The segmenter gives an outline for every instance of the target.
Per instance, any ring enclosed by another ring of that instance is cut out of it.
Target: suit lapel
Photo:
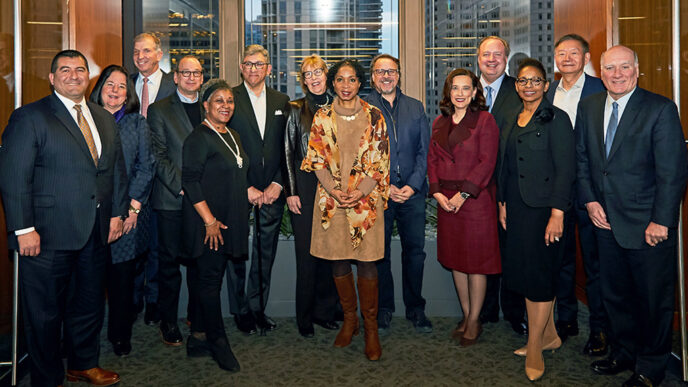
[[[595,103],[591,103],[592,109],[590,113],[590,120],[592,124],[593,135],[592,136],[592,140],[596,142],[593,146],[597,149],[598,154],[601,160],[606,160],[604,141],[604,128],[608,124],[604,122],[604,113],[606,97],[606,92],[598,97],[590,97],[595,98],[599,100]]]
[[[505,75],[494,102],[493,103],[492,112],[500,111],[502,105],[507,96],[508,93],[515,92],[514,87],[514,79],[507,75]]]
[[[256,133],[260,136],[260,132],[253,107],[244,83],[242,83],[238,88],[238,99],[237,104],[239,109],[243,111],[244,116],[248,118],[248,122]]]
[[[616,132],[613,140],[609,155],[607,159],[611,159],[620,146],[621,143],[627,134],[631,129],[632,123],[635,122],[637,114],[640,109],[639,105],[642,98],[640,95],[642,91],[638,87],[627,103],[622,116],[620,117]]]
[[[271,89],[266,86],[266,117],[264,138],[268,138],[268,132],[272,131],[273,124],[275,117],[275,112],[281,108],[276,106],[274,102],[274,95]]]
[[[56,117],[70,133],[75,139],[81,150],[87,155],[89,160],[93,160],[89,149],[83,134],[73,118],[59,98],[53,94],[51,94],[50,102],[53,113]],[[91,165],[96,166],[92,162]]]
[[[177,117],[178,122],[183,123],[183,127],[187,135],[194,129],[186,113],[185,107],[179,98],[179,96],[175,93],[172,99],[173,105],[173,109],[171,109]]]
[[[109,149],[109,145],[113,143],[110,137],[110,132],[104,128],[108,125],[105,118],[101,116],[100,112],[97,111],[98,106],[92,103],[88,102],[89,108],[90,111],[95,124],[96,124],[96,129],[99,135],[101,144],[101,151],[98,164],[98,169],[104,168],[109,163],[106,161]]]

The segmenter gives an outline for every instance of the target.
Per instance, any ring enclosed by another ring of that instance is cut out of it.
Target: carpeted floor
[[[512,350],[524,344],[524,338],[516,335],[505,322],[487,324],[477,345],[469,348],[461,348],[448,337],[457,320],[453,318],[432,318],[434,333],[418,335],[404,318],[395,316],[392,322],[391,335],[382,339],[383,355],[379,362],[369,362],[364,355],[363,331],[348,348],[340,349],[332,346],[336,332],[328,331],[316,326],[316,337],[304,340],[298,333],[294,318],[277,318],[278,329],[263,336],[243,336],[230,319],[226,320],[230,341],[241,366],[241,372],[231,374],[219,369],[211,358],[190,359],[186,357],[185,347],[169,347],[162,344],[157,327],[145,326],[140,318],[134,325],[133,350],[129,357],[119,358],[113,354],[103,329],[100,366],[120,372],[122,386],[509,386],[531,385],[524,373],[524,359],[512,355]],[[546,373],[536,384],[543,386],[619,386],[631,375],[630,371],[616,376],[598,376],[589,369],[591,358],[580,353],[589,333],[582,325],[581,334],[569,339],[559,351],[545,353]],[[668,375],[663,386],[677,386],[682,385],[674,376]],[[29,386],[29,379],[28,375],[21,381],[20,386]],[[581,322],[586,321],[584,305],[579,318]],[[184,333],[188,333],[185,325],[180,323]]]

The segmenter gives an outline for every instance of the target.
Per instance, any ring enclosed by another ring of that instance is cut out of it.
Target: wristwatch
[[[133,213],[138,214],[140,213],[140,209],[138,209],[134,207],[131,204],[128,211]]]
[[[470,197],[472,196],[469,193],[465,192],[460,192],[460,196],[465,200],[469,198]]]

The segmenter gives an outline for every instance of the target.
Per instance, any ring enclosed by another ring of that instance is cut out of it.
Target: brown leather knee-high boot
[[[342,326],[334,342],[334,347],[346,347],[351,343],[352,335],[359,335],[359,320],[356,313],[357,309],[356,289],[355,288],[353,273],[351,272],[346,275],[338,277],[334,275],[334,279],[343,311],[344,317]]]
[[[358,279],[358,288],[361,311],[364,318],[365,342],[365,354],[369,360],[378,360],[382,352],[378,334],[377,314],[378,312],[378,278],[364,278],[359,276]]]

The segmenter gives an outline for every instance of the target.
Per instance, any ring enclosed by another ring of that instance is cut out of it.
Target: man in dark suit
[[[582,351],[587,354],[598,356],[607,353],[606,324],[606,317],[599,289],[599,258],[593,226],[583,203],[576,201],[574,192],[574,206],[565,213],[564,248],[556,297],[557,315],[557,332],[563,342],[569,337],[577,335],[579,330],[577,321],[578,303],[575,293],[576,249],[576,239],[575,228],[577,223],[581,244],[581,249],[586,276],[586,292],[589,309],[590,336]],[[546,94],[546,98],[556,106],[567,112],[574,128],[579,102],[588,96],[606,90],[600,79],[584,73],[584,68],[590,61],[589,45],[585,39],[575,34],[568,34],[560,38],[555,45],[554,59],[557,67],[562,76],[561,80],[554,81]]]
[[[610,351],[609,358],[591,363],[592,370],[601,374],[615,374],[628,369],[635,371],[623,386],[648,386],[662,382],[670,354],[676,272],[677,228],[680,204],[688,174],[688,160],[677,107],[671,100],[636,86],[639,70],[637,55],[626,46],[614,46],[601,55],[601,77],[608,92],[595,94],[580,103],[576,125],[579,199],[585,204],[597,236],[600,258],[600,281],[604,306],[608,314]]]
[[[59,53],[53,59],[49,78],[55,92],[49,96],[16,110],[3,134],[0,150],[0,189],[4,203],[10,247],[20,253],[20,281],[26,340],[31,363],[31,381],[33,386],[62,385],[65,374],[60,353],[60,340],[63,331],[68,364],[67,379],[84,380],[97,385],[109,385],[119,382],[118,374],[98,367],[100,332],[103,323],[105,271],[108,259],[107,244],[121,237],[123,220],[128,210],[126,175],[118,131],[112,115],[96,104],[86,102],[84,96],[89,84],[88,62],[79,51],[67,50]]]
[[[141,103],[140,112],[147,117],[148,106],[175,93],[176,87],[173,73],[166,73],[160,69],[159,64],[163,54],[159,37],[149,33],[141,33],[134,38],[133,62],[138,71],[130,76],[135,87],[135,91]],[[144,308],[143,302],[145,297],[146,310],[144,316],[144,322],[148,325],[157,324],[160,319],[158,311],[158,289],[157,276],[159,263],[158,256],[157,215],[153,213],[150,224],[149,250],[145,257],[137,261],[134,295],[134,303],[137,314]]]
[[[177,88],[175,93],[151,105],[148,118],[156,166],[156,174],[151,195],[152,208],[156,211],[159,242],[159,268],[158,272],[160,327],[163,342],[168,345],[175,346],[181,345],[183,340],[177,324],[179,296],[181,281],[180,263],[187,263],[187,284],[189,292],[189,319],[192,324],[192,332],[202,332],[196,309],[195,294],[197,276],[195,262],[185,261],[181,250],[182,228],[182,198],[183,194],[181,181],[182,147],[185,139],[192,130],[201,123],[200,104],[198,100],[198,92],[203,82],[202,66],[196,57],[186,56],[179,61],[174,77]],[[204,338],[198,335],[192,335],[187,343],[187,350],[193,357],[194,347],[204,347],[204,343],[193,340]]]
[[[478,63],[481,75],[480,80],[489,110],[493,115],[501,132],[508,128],[504,127],[511,117],[517,114],[522,105],[520,98],[515,89],[515,79],[507,75],[505,71],[510,50],[508,42],[498,36],[488,36],[481,40],[477,48]],[[524,319],[525,311],[524,297],[501,286],[501,275],[488,275],[485,299],[480,318],[483,323],[498,321],[500,300],[504,319],[510,322],[512,329],[517,333],[523,335],[527,333],[527,326]],[[500,241],[504,239],[504,230],[499,227]]]
[[[244,294],[246,262],[233,262],[227,269],[228,281],[236,291],[229,290],[231,312],[239,329],[246,334],[256,333],[256,326],[268,331],[276,328],[275,322],[264,314],[264,310],[268,299],[272,266],[274,262],[285,201],[282,191],[281,158],[289,97],[265,85],[265,78],[271,71],[268,52],[261,45],[250,45],[245,48],[242,61],[240,65],[243,83],[233,88],[236,109],[229,125],[240,134],[242,144],[250,160],[248,175],[248,197],[250,204],[259,207],[259,224],[254,226],[260,229],[260,242],[254,229],[252,255],[248,283]],[[262,257],[262,274],[258,269],[258,248]],[[263,297],[261,305],[260,282],[259,276],[262,276]]]

